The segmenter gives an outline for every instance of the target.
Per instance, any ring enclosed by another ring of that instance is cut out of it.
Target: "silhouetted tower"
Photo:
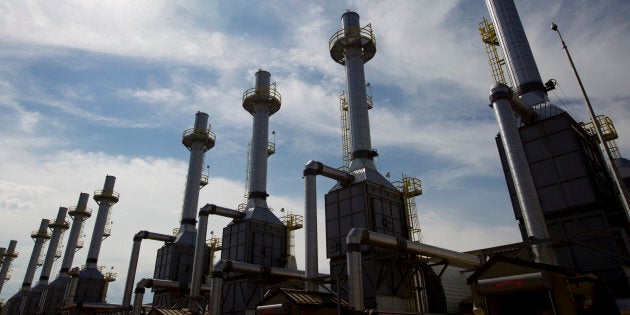
[[[57,314],[64,304],[64,297],[66,292],[66,288],[70,282],[70,277],[68,273],[72,266],[74,257],[77,250],[77,245],[83,229],[84,223],[92,214],[92,209],[88,208],[89,194],[85,193],[81,193],[77,202],[77,206],[69,208],[68,214],[73,220],[70,230],[58,277],[49,284],[43,291],[38,307],[38,313],[50,315]]]
[[[216,137],[208,123],[209,114],[201,112],[196,112],[194,127],[183,132],[182,143],[190,152],[189,163],[180,223],[175,242],[165,245],[158,250],[153,278],[191,283],[196,238],[197,232],[196,227],[199,196],[199,192],[202,185],[202,177],[204,154],[214,146]],[[170,290],[158,289],[153,289],[154,294],[153,305],[170,307],[178,305],[187,305],[188,301],[185,292],[174,292]],[[203,270],[208,270],[206,265]]]
[[[22,286],[19,292],[18,292],[8,300],[3,311],[6,314],[18,314],[21,303],[23,299],[27,294],[31,288],[31,284],[37,267],[41,264],[41,255],[43,246],[46,241],[51,238],[51,235],[47,232],[49,221],[48,219],[42,219],[39,229],[31,234],[31,236],[35,242],[33,248],[29,262],[27,267]]]
[[[266,200],[268,194],[266,190],[267,174],[268,142],[268,133],[269,117],[278,111],[281,106],[281,97],[274,84],[270,83],[270,73],[259,69],[256,73],[256,80],[255,87],[245,91],[243,95],[243,108],[253,116],[253,123],[250,166],[251,172],[248,195],[248,200],[244,219],[236,219],[223,229],[221,260],[231,260],[270,267],[285,267],[287,263],[287,228],[269,209]],[[264,275],[252,276],[246,276],[229,272],[223,283],[222,298],[223,314],[244,314],[248,312],[254,312],[256,305],[262,298],[265,290],[262,284],[272,286],[275,281]]]
[[[5,282],[9,280],[9,273],[11,266],[12,262],[18,255],[15,249],[17,244],[17,240],[11,240],[9,246],[6,250],[2,255],[3,261],[2,266],[0,269],[0,293],[2,289]]]
[[[65,220],[68,210],[66,207],[60,207],[56,219],[49,223],[48,227],[52,230],[52,232],[45,258],[42,268],[39,280],[36,286],[31,289],[23,299],[20,309],[20,313],[24,315],[29,314],[35,314],[44,289],[48,286],[50,274],[52,270],[52,265],[55,259],[62,233],[69,228],[69,223]]]
[[[95,303],[101,303],[105,302],[106,292],[106,281],[105,277],[97,265],[107,222],[111,208],[115,204],[119,201],[119,194],[114,191],[115,177],[107,174],[102,190],[94,191],[93,198],[99,206],[96,218],[89,249],[86,260],[86,266],[80,271],[78,283],[74,295],[74,303],[78,304],[86,302]]]

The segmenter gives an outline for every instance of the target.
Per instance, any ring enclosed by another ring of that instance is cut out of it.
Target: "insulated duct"
[[[318,290],[318,284],[313,280],[319,276],[318,265],[318,257],[317,208],[316,179],[316,175],[322,175],[336,180],[343,184],[351,183],[355,176],[325,165],[323,163],[311,160],[305,166],[303,173],[305,181],[305,256],[306,261],[305,276],[305,290],[313,292]]]
[[[536,239],[547,239],[549,235],[535,185],[531,174],[514,115],[512,111],[509,99],[510,90],[506,85],[499,83],[492,88],[490,99],[500,130],[500,134],[516,193],[522,213],[524,224],[528,235]],[[549,264],[556,264],[555,254],[550,244],[541,244],[531,246],[537,261]]]

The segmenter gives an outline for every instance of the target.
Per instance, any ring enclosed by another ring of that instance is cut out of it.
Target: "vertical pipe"
[[[146,289],[143,287],[137,287],[135,290],[134,300],[133,307],[133,315],[140,315],[142,310],[143,300],[144,294]]]
[[[201,282],[203,274],[203,259],[205,255],[207,230],[209,211],[204,209],[199,211],[199,219],[193,264],[192,276],[190,294],[190,303],[189,308],[192,313],[195,314],[201,311],[198,303],[201,299]]]
[[[210,291],[211,296],[209,304],[209,314],[217,315],[221,313],[221,307],[222,303],[221,300],[221,296],[223,281],[224,272],[222,270],[223,266],[223,262],[219,261],[215,266],[215,271],[213,271],[211,281],[211,293]],[[218,265],[221,264],[221,266]]]
[[[180,233],[185,232],[191,232],[196,233],[196,213],[198,206],[199,195],[201,179],[203,168],[204,153],[211,147],[208,143],[209,128],[208,121],[209,115],[198,111],[195,115],[195,125],[192,135],[197,136],[185,144],[190,151],[188,170],[185,191],[180,229]]]
[[[33,249],[26,271],[23,284],[22,285],[22,290],[29,290],[31,287],[38,261],[40,258],[43,246],[45,242],[50,236],[47,231],[49,220],[47,219],[42,219],[40,226],[37,232],[32,233],[32,237],[35,241]]]
[[[99,205],[98,211],[86,261],[86,268],[97,268],[97,264],[103,239],[103,235],[107,221],[109,211],[111,206],[118,201],[117,193],[114,192],[115,177],[107,174],[103,188],[104,189],[95,192],[93,198]]]
[[[123,308],[129,307],[131,302],[131,293],[133,289],[133,283],[135,279],[135,273],[136,273],[139,256],[142,239],[142,236],[134,235],[132,249],[130,260],[125,287],[123,294],[123,298],[122,305]]]
[[[493,20],[500,44],[503,48],[507,65],[513,81],[513,86],[519,96],[530,106],[543,102],[548,101],[545,89],[522,24],[513,0],[486,0],[486,4]]]
[[[306,282],[305,287],[306,291],[313,292],[319,291],[319,285],[312,280],[318,276],[318,265],[317,224],[317,204],[316,181],[316,174],[307,174],[306,169],[304,173],[305,183],[305,215],[304,219],[305,223],[305,239],[306,237],[305,250],[306,267],[305,272]]]
[[[547,239],[549,235],[535,185],[532,176],[522,144],[516,121],[509,100],[509,88],[502,84],[497,84],[492,88],[490,99],[499,126],[501,138],[517,196],[522,213],[524,223],[528,236],[538,239]],[[556,264],[555,254],[551,245],[546,243],[544,244],[534,245],[532,248],[536,257],[536,261],[549,264]]]
[[[73,218],[73,221],[67,243],[59,273],[59,277],[68,277],[68,272],[72,266],[73,261],[75,254],[77,245],[83,225],[85,220],[91,216],[90,212],[87,207],[87,205],[89,198],[89,194],[85,193],[81,193],[76,207],[69,212],[70,216]]]
[[[362,41],[358,39],[360,30],[359,15],[354,12],[347,12],[342,15],[342,25],[347,41],[345,53],[345,67],[347,80],[348,108],[350,120],[350,129],[352,152],[352,156],[349,170],[351,171],[365,167],[375,169],[372,157],[368,155],[372,150],[369,121],[367,98],[365,83],[364,60],[362,57]]]
[[[362,268],[361,253],[359,248],[348,247],[347,254],[348,288],[349,286],[348,303],[348,310],[350,314],[358,314],[363,312],[364,307],[362,277]]]
[[[65,220],[68,210],[68,208],[64,207],[59,207],[58,214],[54,222],[50,223],[49,225],[52,229],[52,235],[48,247],[44,262],[42,268],[38,284],[46,285],[48,282],[55,256],[62,233],[67,229],[67,224]]]
[[[9,246],[6,251],[3,255],[4,259],[2,266],[0,270],[0,293],[2,290],[3,286],[6,281],[6,278],[11,267],[11,264],[14,258],[17,257],[15,250],[17,244],[17,240],[11,240]]]
[[[69,275],[71,276],[71,279],[69,284],[66,289],[65,296],[65,303],[66,307],[73,304],[75,300],[76,293],[79,282],[79,275],[80,271],[78,267],[76,267],[69,271]]]

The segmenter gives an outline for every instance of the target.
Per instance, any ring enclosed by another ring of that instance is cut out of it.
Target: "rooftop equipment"
[[[77,250],[77,244],[85,221],[92,215],[92,209],[87,207],[89,198],[89,194],[81,192],[76,206],[69,208],[68,214],[73,220],[62,260],[62,263],[59,272],[58,277],[49,284],[43,291],[38,307],[38,312],[41,314],[51,315],[56,314],[63,306],[66,288],[70,281],[70,277],[68,273],[72,265],[75,254]]]
[[[19,255],[15,250],[17,244],[17,240],[10,240],[9,246],[6,250],[2,255],[3,261],[2,266],[0,269],[0,292],[1,292],[4,284],[9,278],[9,272],[11,267],[12,261]]]
[[[167,243],[158,250],[153,278],[189,283],[191,280],[197,231],[196,226],[196,221],[200,188],[208,181],[202,175],[205,152],[214,147],[216,138],[208,122],[209,114],[197,111],[193,128],[187,129],[183,132],[182,143],[190,152],[189,161],[180,226],[177,231],[175,241]],[[188,297],[185,293],[162,288],[153,288],[154,293],[153,300],[153,306],[168,307],[188,305]],[[125,292],[125,304],[130,299],[129,292]]]
[[[21,315],[34,314],[37,310],[44,289],[48,286],[49,281],[49,277],[52,270],[52,264],[56,258],[56,254],[61,237],[63,232],[69,228],[69,223],[65,220],[68,210],[66,207],[60,207],[56,219],[49,223],[48,227],[52,230],[52,232],[39,280],[36,286],[31,289],[23,299],[20,311]]]
[[[48,219],[42,219],[38,230],[32,232],[31,236],[35,242],[33,248],[29,262],[26,271],[21,289],[15,294],[7,300],[4,310],[5,314],[18,314],[21,304],[23,299],[31,288],[31,284],[41,255],[44,243],[52,236],[47,232],[49,221]]]

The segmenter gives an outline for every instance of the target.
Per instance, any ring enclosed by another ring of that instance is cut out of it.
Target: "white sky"
[[[80,193],[101,189],[106,174],[115,175],[120,201],[112,210],[112,236],[103,242],[99,263],[118,272],[119,279],[110,285],[108,302],[120,304],[133,235],[142,229],[167,234],[178,226],[189,153],[181,144],[181,131],[192,127],[196,110],[208,113],[218,142],[205,156],[210,168],[210,184],[201,190],[200,205],[210,203],[233,208],[243,201],[247,142],[251,136],[251,117],[241,106],[242,92],[253,86],[256,69],[269,70],[283,98],[282,108],[270,120],[270,128],[277,131],[277,153],[269,159],[268,187],[270,207],[303,214],[303,165],[313,158],[335,167],[341,164],[338,98],[345,86],[345,71],[329,57],[328,40],[340,27],[339,17],[347,8],[360,13],[362,26],[371,22],[377,41],[377,54],[366,66],[366,80],[371,83],[375,108],[370,111],[372,143],[379,153],[376,163],[382,173],[390,172],[394,181],[404,174],[422,179],[424,194],[416,199],[425,242],[454,250],[469,250],[519,241],[494,140],[498,130],[487,97],[491,81],[486,58],[476,25],[487,12],[483,1],[350,1],[318,4],[299,1],[26,1],[0,1],[0,123],[0,246],[7,247],[11,239],[17,239],[20,256],[13,262],[13,276],[5,285],[0,298],[12,297],[21,284],[32,247],[30,232],[38,228],[41,218],[55,218],[59,205],[75,206]],[[621,137],[617,141],[622,155],[630,153],[630,105],[628,52],[630,48],[630,3],[623,1],[534,1],[516,1],[543,80],[555,78],[562,88],[549,94],[552,101],[575,116],[578,121],[587,118],[582,100],[556,34],[548,28],[552,21],[559,25],[597,112],[611,116]],[[152,275],[156,250],[161,244],[145,241],[136,280]],[[334,183],[320,178],[318,184],[321,226],[320,271],[327,272],[323,238],[323,195]],[[85,224],[86,247],[76,254],[74,265],[84,264],[95,215]],[[303,231],[296,232],[298,266],[303,269]],[[229,219],[214,218],[209,229],[219,233]],[[60,259],[52,272],[57,275]]]

